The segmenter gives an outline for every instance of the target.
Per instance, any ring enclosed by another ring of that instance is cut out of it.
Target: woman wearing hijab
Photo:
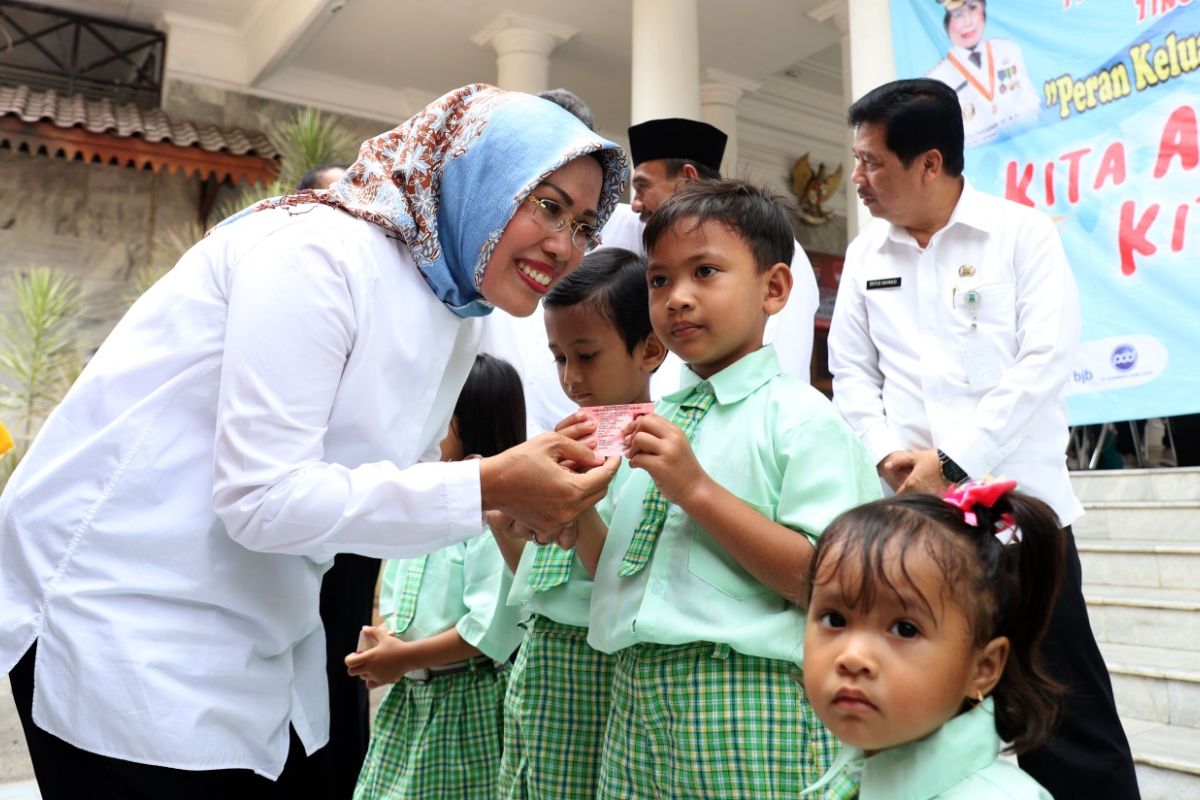
[[[547,434],[489,459],[438,464],[437,448],[476,353],[479,317],[494,308],[529,315],[542,295],[575,267],[618,199],[627,171],[621,151],[546,100],[475,84],[449,93],[394,130],[366,142],[345,177],[330,189],[264,201],[219,226],[131,308],[49,420],[0,497],[0,660],[10,677],[43,798],[322,796],[313,753],[326,743],[328,714],[317,600],[323,571],[337,551],[407,559],[479,534],[483,511],[499,509],[542,531],[561,526],[602,494],[617,464],[558,434]],[[558,465],[563,459],[594,469],[579,475]]]

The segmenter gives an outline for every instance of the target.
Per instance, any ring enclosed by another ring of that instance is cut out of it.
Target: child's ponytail
[[[1054,728],[1057,716],[1057,698],[1063,689],[1046,672],[1040,656],[1041,644],[1053,612],[1063,571],[1064,539],[1054,512],[1044,502],[1017,492],[1009,492],[995,503],[993,511],[1009,515],[1019,531],[1019,543],[1001,544],[998,602],[995,636],[1006,636],[1010,642],[1010,655],[1001,679],[993,691],[998,732],[1005,741],[1011,742],[1011,751],[1020,754],[1036,748],[1047,740]]]

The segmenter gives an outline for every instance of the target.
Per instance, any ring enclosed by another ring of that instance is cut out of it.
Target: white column
[[[670,117],[698,119],[700,115],[699,44],[697,0],[633,0],[632,17],[632,52],[631,123],[636,124],[651,119]]]
[[[550,57],[554,50],[577,33],[575,29],[555,23],[509,12],[504,12],[471,37],[472,42],[482,47],[491,44],[497,55],[497,87],[508,90],[535,93],[549,89],[549,71]]]
[[[757,91],[759,83],[718,69],[706,68],[702,71],[700,87],[700,119],[722,130],[728,137],[721,166],[722,175],[729,177],[738,177],[738,128],[737,105],[743,93]]]
[[[887,0],[855,0],[849,3],[849,18],[851,91],[854,99],[860,98],[872,89],[896,79],[895,63],[890,22],[890,12]]]
[[[890,15],[887,0],[828,0],[808,12],[809,16],[820,22],[830,21],[840,34],[843,97],[848,109],[852,102],[876,87],[895,79],[895,67],[890,26]],[[846,141],[845,186],[847,215],[847,239],[851,241],[871,218],[870,214],[857,198],[856,187],[849,178],[854,166],[852,152],[853,132],[847,128]]]

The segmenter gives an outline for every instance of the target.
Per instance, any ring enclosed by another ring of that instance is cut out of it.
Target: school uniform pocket
[[[688,569],[691,574],[732,598],[742,600],[765,594],[770,590],[760,583],[698,525],[693,522],[690,526],[691,536],[688,564]],[[776,506],[746,503],[768,519],[775,520]]]

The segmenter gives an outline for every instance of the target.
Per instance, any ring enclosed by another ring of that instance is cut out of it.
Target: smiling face
[[[978,0],[968,0],[963,5],[950,12],[946,27],[950,39],[953,44],[964,49],[971,49],[978,45],[983,36],[986,22],[986,11],[983,3]]]
[[[822,556],[814,583],[805,637],[804,658],[805,687],[813,709],[838,739],[871,753],[923,738],[960,712],[977,691],[989,692],[1003,669],[1006,640],[993,640],[983,648],[975,646],[969,620],[954,601],[943,569],[928,552],[929,539],[919,539],[903,552],[903,565],[898,539],[887,544],[882,560],[883,570],[895,590],[878,582],[869,609],[847,599],[859,596],[863,573],[858,558],[841,558],[845,545],[838,543]],[[1005,641],[999,662],[989,658],[998,641]]]
[[[528,316],[533,312],[538,301],[563,277],[579,266],[584,254],[572,244],[570,225],[554,232],[539,218],[537,208],[533,203],[523,202],[507,225],[488,262],[480,286],[484,298],[499,308],[515,316]],[[583,156],[573,160],[549,175],[532,193],[533,197],[551,201],[566,209],[569,218],[590,225],[595,225],[603,177],[599,163],[591,156]]]
[[[751,251],[739,234],[723,223],[711,220],[697,225],[696,217],[684,218],[659,237],[649,255],[647,277],[652,328],[665,345],[703,378],[707,378],[761,347],[767,317],[783,308],[791,288],[791,269],[781,262],[761,271]]]
[[[544,318],[551,352],[555,361],[560,384],[569,398],[580,406],[591,406],[648,402],[650,398],[650,376],[665,355],[665,350],[653,334],[630,351],[614,324],[592,303],[585,302],[570,306],[545,308]]]

